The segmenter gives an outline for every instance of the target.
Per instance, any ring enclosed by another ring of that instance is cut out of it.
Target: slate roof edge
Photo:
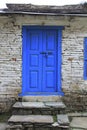
[[[14,11],[23,12],[28,12],[43,13],[53,13],[57,14],[55,13],[60,14],[87,14],[87,3],[85,3],[83,4],[71,5],[57,6],[44,5],[40,5],[26,4],[5,4],[7,5],[7,9],[3,10],[6,11],[13,11],[16,12]]]
[[[29,15],[40,15],[53,16],[74,16],[83,17],[87,17],[87,14],[62,14],[64,13],[60,14],[61,13],[57,14],[59,13],[43,13],[29,12],[24,12],[14,11],[16,12],[10,11],[5,11],[7,12],[3,11],[0,11],[1,16],[2,15],[14,14],[18,14],[21,15],[19,14],[24,15],[22,14]]]
[[[87,3],[82,4],[72,5],[57,6],[41,5],[25,4],[6,4],[7,6],[8,7],[2,10],[0,10],[0,14],[6,15],[9,14],[19,14],[34,15],[44,15],[59,16],[74,16],[87,17]]]

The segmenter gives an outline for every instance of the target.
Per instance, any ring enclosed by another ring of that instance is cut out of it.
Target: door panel
[[[44,86],[43,87],[43,91],[48,92],[56,92],[56,86],[57,88],[56,83],[56,77],[57,79],[56,70],[56,48],[57,50],[56,46],[57,48],[56,44],[57,40],[56,42],[56,34],[57,36],[56,31],[50,30],[47,31],[44,31],[44,35],[43,33],[44,37],[44,43],[43,48],[46,53],[45,57],[44,55],[43,64],[43,82]]]
[[[39,74],[39,73],[36,69],[35,71],[31,71],[29,72],[30,74],[30,79],[29,77],[30,83],[30,88],[32,89],[33,88],[37,88],[38,90],[39,78],[38,80]]]
[[[40,52],[42,48],[42,36],[40,31],[30,30],[28,32],[28,37],[27,35],[28,39],[28,71],[27,69],[28,73],[28,77],[27,75],[28,79],[27,77],[28,82],[27,91],[32,92],[36,92],[41,91],[41,87],[42,73],[40,68],[42,68],[42,55],[40,55]]]
[[[45,72],[46,74],[46,88],[48,89],[51,88],[49,89],[53,88],[54,84],[54,71],[47,71]]]
[[[47,54],[49,55],[46,57],[46,66],[49,67],[54,67],[55,66],[55,62],[53,54],[51,55]]]

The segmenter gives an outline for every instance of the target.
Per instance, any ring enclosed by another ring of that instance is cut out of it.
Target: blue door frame
[[[23,45],[22,43],[22,93],[20,94],[21,96],[28,95],[64,95],[64,93],[62,91],[61,85],[62,87],[61,78],[61,72],[62,56],[62,47],[61,43],[62,39],[62,30],[65,28],[62,26],[23,26],[22,29],[22,39],[23,37],[22,41]],[[37,30],[39,29],[44,30],[49,29],[53,30],[52,29],[57,31],[58,37],[57,36],[58,40],[57,39],[58,43],[58,47],[57,50],[58,48],[57,53],[58,51],[57,56],[58,61],[57,72],[58,76],[56,77],[58,77],[57,81],[58,79],[57,86],[57,92],[53,92],[39,93],[32,92],[30,93],[31,92],[26,92],[27,80],[26,82],[27,70],[28,72],[27,68],[28,70],[27,59],[27,54],[28,56],[27,51],[28,53],[27,48],[27,43],[26,45],[27,38],[26,40],[27,36],[27,30],[34,30],[32,29]]]

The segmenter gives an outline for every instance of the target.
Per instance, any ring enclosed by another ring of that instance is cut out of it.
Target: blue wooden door
[[[27,44],[26,48],[27,54],[27,84],[26,91],[29,92],[56,92],[57,86],[57,73],[56,67],[57,69],[57,32],[54,30],[36,30],[32,29],[34,30],[28,30],[27,33]]]
[[[43,34],[43,50],[45,53],[45,55],[43,55],[43,91],[48,92],[56,92],[56,86],[57,88],[56,83],[57,83],[56,78],[57,78],[56,71],[56,67],[57,61],[56,56],[57,46],[56,31],[54,30],[47,30],[45,31],[44,29]]]

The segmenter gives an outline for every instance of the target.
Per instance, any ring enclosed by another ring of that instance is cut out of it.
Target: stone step
[[[29,124],[36,123],[37,125],[37,123],[41,124],[45,124],[43,123],[48,124],[52,124],[53,122],[53,117],[49,115],[12,115],[8,121],[8,123],[12,123],[10,124],[14,123],[17,124],[15,123],[24,124]]]
[[[60,127],[61,125],[64,126],[69,126],[69,122],[70,124],[69,119],[67,114],[58,114],[57,117],[57,121],[59,125],[60,123]]]
[[[23,129],[32,130],[39,130],[37,129],[41,130],[45,130],[43,129],[48,130],[50,130],[51,127],[53,130],[58,130],[56,129],[61,130],[68,130],[69,128],[68,124],[69,125],[67,121],[67,117],[66,119],[64,115],[64,119],[62,119],[63,117],[63,115],[60,117],[60,115],[57,115],[57,122],[54,121],[53,116],[49,115],[13,115],[13,117],[12,115],[8,121],[9,124],[6,130],[15,130],[13,129],[18,130],[25,130]],[[61,120],[62,122],[63,120],[62,124],[59,124],[58,122],[60,118]],[[66,124],[67,122],[67,125],[64,124]]]
[[[46,95],[48,96],[42,95],[43,96],[39,95],[41,96],[35,96],[36,94],[35,92],[33,97],[33,95],[29,96],[31,95],[28,96],[24,96],[20,97],[19,96],[20,100],[26,102],[24,101],[29,102],[44,102],[48,101],[51,102],[55,102],[59,101],[60,103],[61,100],[61,98],[62,96],[57,95],[59,96],[55,95],[48,95],[50,96]]]
[[[65,113],[65,109],[66,107],[64,103],[62,102],[16,102],[13,106],[13,114],[15,115],[19,114],[20,115],[35,114],[35,115],[39,114],[44,115],[50,115],[48,114],[52,115],[56,115],[60,113]]]

